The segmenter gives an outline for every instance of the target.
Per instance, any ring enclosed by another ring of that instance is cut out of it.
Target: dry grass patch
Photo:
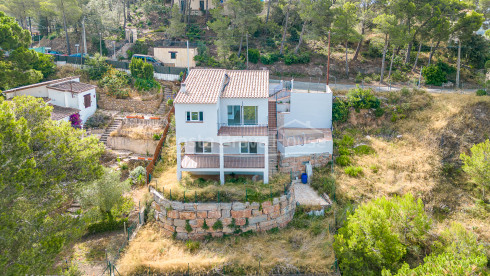
[[[191,274],[204,274],[208,272],[238,274],[251,274],[259,272],[259,260],[260,262],[260,273],[270,274],[271,272],[294,273],[298,272],[309,273],[328,273],[334,261],[334,255],[331,246],[334,237],[328,233],[328,226],[324,224],[320,233],[313,234],[311,230],[305,229],[297,229],[292,227],[282,230],[277,230],[272,232],[222,238],[201,242],[198,249],[191,250],[186,246],[186,242],[172,239],[163,235],[158,224],[152,224],[144,227],[130,244],[125,253],[116,266],[122,275],[136,275],[147,273],[149,267],[153,273],[169,274],[187,272],[188,266]],[[319,221],[326,224],[327,219]]]
[[[248,201],[261,202],[270,199],[271,197],[277,197],[283,194],[290,181],[290,174],[277,174],[271,177],[269,184],[265,184],[261,181],[252,181],[249,176],[241,176],[237,175],[233,178],[228,176],[226,183],[222,185],[216,180],[217,176],[204,176],[200,177],[183,171],[181,182],[177,180],[176,164],[166,168],[161,161],[157,167],[159,171],[159,176],[154,176],[150,184],[159,191],[164,193],[165,197],[170,198],[170,192],[173,200],[177,200],[184,201],[184,191],[186,201],[191,202],[195,201],[197,196],[197,202],[218,202],[218,193],[220,202],[245,201],[246,197]]]

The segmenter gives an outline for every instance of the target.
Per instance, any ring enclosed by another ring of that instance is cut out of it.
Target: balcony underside
[[[256,154],[249,155],[224,155],[224,168],[265,168],[264,155]],[[182,162],[181,164],[183,169],[215,168],[219,169],[219,154],[187,154],[182,158]]]
[[[243,126],[224,126],[220,127],[218,132],[218,136],[268,136],[268,130],[267,126],[255,126],[251,125],[249,126],[245,125]]]

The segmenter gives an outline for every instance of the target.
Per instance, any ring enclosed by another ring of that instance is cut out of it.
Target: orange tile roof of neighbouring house
[[[3,91],[2,93],[10,93],[18,91],[32,88],[42,86],[46,86],[51,85],[62,82],[67,81],[68,81],[79,78],[79,76],[75,76],[73,77],[68,77],[60,79],[42,82],[24,86],[18,87]]]
[[[51,104],[48,104],[53,107],[53,110],[51,114],[51,119],[54,120],[60,120],[71,115],[76,114],[80,112],[80,110],[75,108],[63,107]]]
[[[174,102],[178,104],[216,104],[219,97],[226,98],[268,98],[269,72],[265,70],[240,70],[210,69],[192,69],[183,84]]]

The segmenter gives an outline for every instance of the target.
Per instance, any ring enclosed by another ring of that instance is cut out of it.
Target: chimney
[[[187,84],[183,83],[181,85],[181,92],[186,93],[186,85]]]

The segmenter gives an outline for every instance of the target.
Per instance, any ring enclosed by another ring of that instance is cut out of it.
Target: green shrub
[[[301,63],[304,64],[309,63],[310,59],[310,55],[308,53],[304,53],[300,55],[296,55],[292,53],[284,56],[284,61],[286,65],[297,64]]]
[[[376,117],[380,117],[384,115],[385,111],[383,108],[379,107],[377,107],[374,112],[374,113]]]
[[[88,118],[85,124],[85,127],[88,128],[102,128],[107,125],[110,119],[110,116],[102,113],[101,112],[97,112]]]
[[[371,165],[370,168],[373,173],[377,173],[379,170],[379,166],[377,165]]]
[[[209,227],[206,222],[206,220],[204,220],[202,227],[202,229],[207,230],[209,229]]]
[[[129,176],[133,184],[144,184],[140,182],[142,177],[146,177],[146,170],[144,167],[140,166],[137,167],[131,171]]]
[[[339,155],[351,155],[351,150],[348,148],[343,146],[339,146]]]
[[[438,86],[440,86],[447,81],[446,77],[446,73],[441,70],[441,68],[436,65],[432,64],[432,65],[427,66],[422,69],[422,74],[425,80],[425,84],[430,84]]]
[[[349,157],[345,155],[342,155],[338,157],[335,160],[336,164],[345,167],[343,166],[347,166],[351,164],[351,160],[350,157]]]
[[[487,92],[486,91],[482,89],[478,89],[476,92],[476,96],[483,96],[487,95]]]
[[[144,61],[141,59],[132,58],[130,65],[129,65],[132,77],[139,79],[148,80],[153,80],[153,76],[154,70],[153,65]]]
[[[339,98],[336,98],[333,103],[332,116],[333,121],[338,122],[343,122],[347,121],[349,114],[349,104],[345,101]]]
[[[186,220],[185,229],[188,233],[192,232],[193,229],[192,228],[189,222],[189,220]]]
[[[188,250],[192,253],[199,249],[200,247],[200,242],[198,241],[187,240],[186,242],[186,246]]]
[[[349,166],[344,169],[344,172],[348,175],[352,177],[357,177],[363,175],[363,171],[362,167],[353,166]]]
[[[335,253],[339,261],[340,267],[344,275],[381,275],[381,270],[385,268],[396,272],[401,266],[404,259],[408,252],[423,252],[423,247],[428,239],[428,233],[431,226],[431,221],[426,214],[421,200],[415,200],[411,194],[400,197],[396,196],[392,199],[378,198],[362,205],[352,213],[347,212],[347,218],[335,237],[333,245]]]
[[[255,64],[258,63],[258,62],[260,58],[260,53],[258,49],[249,49],[248,53],[248,57],[249,61],[250,62]]]
[[[153,89],[157,89],[160,90],[161,86],[159,82],[153,79],[148,80],[146,79],[139,78],[135,78],[135,87],[140,91],[149,91]]]
[[[395,82],[404,82],[408,80],[408,79],[407,75],[403,73],[403,72],[399,70],[394,70],[396,71],[392,72],[391,76],[390,76],[392,81]]]
[[[373,43],[370,43],[367,51],[360,52],[363,57],[370,58],[378,58],[382,57],[383,51],[383,50],[378,47],[374,46]]]
[[[120,170],[128,170],[128,164],[126,163],[122,163],[124,164],[121,164],[120,168],[122,169]]]
[[[124,228],[124,223],[126,222],[127,224],[127,218],[123,218],[125,219],[115,220],[105,220],[98,222],[89,224],[87,228],[88,233],[92,234],[105,232],[110,231],[119,230]]]
[[[221,221],[222,220],[218,220],[212,225],[212,229],[216,231],[218,230],[222,230],[223,229],[223,225]]]
[[[364,155],[371,154],[375,153],[375,151],[371,146],[367,145],[360,145],[354,148],[354,152],[359,155]]]
[[[348,94],[347,95],[347,99],[349,103],[349,105],[355,108],[356,110],[363,109],[377,108],[380,107],[380,100],[373,95],[371,91],[371,89],[363,89],[358,86],[357,87],[357,88],[350,90]]]
[[[339,146],[352,147],[354,144],[354,138],[348,135],[343,135],[342,139],[337,142]]]
[[[315,177],[315,173],[311,182],[312,189],[313,188],[314,189],[320,194],[326,193],[331,196],[335,191],[335,180],[332,176],[324,177]]]
[[[262,54],[260,57],[261,64],[262,63],[266,65],[271,64],[272,64],[278,61],[279,60],[279,56],[277,54],[271,53],[273,54]]]
[[[173,104],[173,99],[168,99],[167,102],[167,106],[172,106]]]
[[[154,134],[153,136],[153,140],[157,141],[161,139],[161,135],[158,134]]]
[[[363,77],[361,73],[359,71],[355,78],[355,83],[361,83],[363,81]]]

